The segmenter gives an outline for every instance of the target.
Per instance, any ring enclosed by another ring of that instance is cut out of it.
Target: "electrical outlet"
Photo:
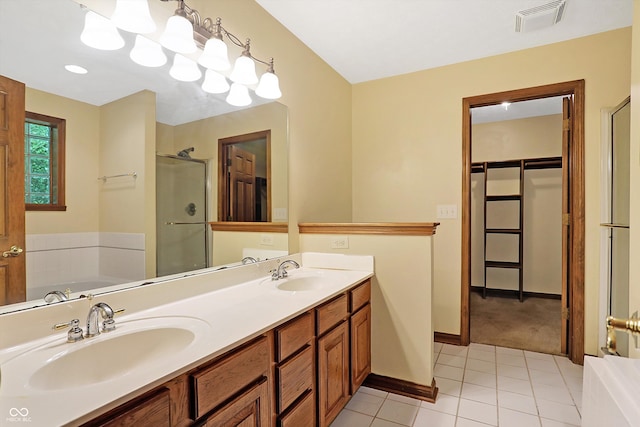
[[[269,246],[273,246],[274,244],[274,236],[271,234],[261,234],[260,237],[260,244],[262,245]]]
[[[273,211],[273,219],[277,221],[283,221],[287,220],[287,208],[274,208]]]
[[[331,248],[334,249],[345,249],[349,248],[349,241],[347,236],[340,236],[338,237],[333,237],[331,240]]]
[[[453,204],[455,205],[437,205],[437,219],[456,219],[457,217],[457,205]]]

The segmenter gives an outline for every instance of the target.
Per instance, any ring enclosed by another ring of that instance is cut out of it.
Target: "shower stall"
[[[188,149],[181,151],[179,155],[156,155],[156,216],[157,276],[162,276],[209,267],[208,244],[209,234],[207,220],[207,165],[205,161],[190,158]]]

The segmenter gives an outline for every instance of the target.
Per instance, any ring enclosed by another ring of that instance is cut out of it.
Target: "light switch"
[[[454,205],[437,205],[437,219],[456,219],[457,217],[457,205],[453,204]]]

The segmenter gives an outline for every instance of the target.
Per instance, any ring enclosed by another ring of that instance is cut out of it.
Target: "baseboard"
[[[379,375],[375,374],[369,374],[362,385],[372,388],[405,396],[422,400],[432,403],[435,403],[438,391],[435,379],[433,379],[431,385],[427,386],[407,381]]]
[[[438,332],[434,332],[434,341],[439,343],[455,345],[460,346],[461,344],[461,337],[462,336],[453,334]]]
[[[519,291],[515,290],[493,289],[487,287],[487,295],[491,296],[506,297],[519,298]],[[532,297],[550,299],[561,299],[561,295],[545,293],[525,291],[523,293],[523,297]],[[471,286],[470,288],[471,292],[482,293],[483,288],[479,286]]]

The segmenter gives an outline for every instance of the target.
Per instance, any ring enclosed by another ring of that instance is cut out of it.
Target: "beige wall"
[[[281,103],[270,103],[252,108],[209,118],[185,124],[174,127],[173,132],[165,132],[163,139],[167,139],[169,134],[173,136],[173,145],[169,148],[163,143],[163,150],[157,149],[158,153],[173,154],[186,147],[193,146],[196,150],[191,154],[194,158],[211,160],[211,189],[209,194],[211,207],[209,218],[213,221],[217,220],[218,178],[218,140],[222,138],[271,129],[271,165],[272,209],[288,207],[288,154],[288,115],[287,108]],[[162,125],[163,130],[167,125]]]
[[[349,235],[349,248],[340,250],[331,249],[331,239],[338,236],[332,235],[302,234],[300,238],[301,252],[324,252],[357,255],[374,255],[375,275],[372,279],[372,373],[430,386],[433,378],[433,322],[435,318],[431,309],[432,301],[434,239],[430,236],[395,236]]]
[[[586,80],[585,122],[586,190],[585,352],[597,353],[597,318],[599,274],[600,138],[600,108],[616,105],[628,95],[630,76],[631,29],[625,28],[578,39],[400,76],[360,84],[353,86],[353,221],[435,221],[436,204],[460,204],[462,183],[461,116],[462,98],[471,96],[579,79]],[[461,223],[459,218],[454,220],[442,220],[435,239],[434,290],[434,318],[436,331],[455,334],[460,333]]]
[[[240,261],[243,257],[243,249],[250,248],[261,250],[280,250],[287,251],[288,243],[288,237],[286,233],[272,233],[240,232],[214,231],[213,236],[212,265],[215,266],[236,263]],[[262,244],[263,238],[274,243],[267,245]]]
[[[524,226],[523,287],[525,291],[560,295],[562,282],[561,235],[562,193],[562,169],[526,170],[524,182]],[[472,126],[472,162],[562,156],[562,114],[478,124]],[[472,174],[472,243],[471,282],[473,286],[482,286],[484,282],[484,173]],[[489,203],[487,210],[488,214],[487,227],[518,228],[519,203],[515,201]],[[500,235],[492,234],[487,237],[487,259],[518,261],[518,237],[514,235]],[[519,194],[519,169],[491,169],[488,176],[488,194]],[[518,270],[487,269],[487,287],[492,288],[518,290]]]
[[[26,88],[26,107],[28,111],[66,119],[66,143],[65,166],[66,200],[67,210],[63,212],[41,211],[26,211],[26,234],[44,234],[68,232],[90,232],[97,231],[99,226],[98,179],[98,155],[100,140],[99,107],[29,88]]]
[[[280,85],[283,95],[279,101],[289,108],[289,224],[289,251],[298,252],[297,223],[318,221],[333,222],[347,222],[351,220],[352,208],[351,204],[352,196],[351,174],[352,170],[351,127],[351,85],[258,5],[252,0],[224,0],[213,2],[202,0],[193,0],[191,6],[199,10],[202,16],[221,17],[224,26],[235,34],[252,38],[251,51],[259,58],[275,57],[275,70],[280,79]]]
[[[640,52],[637,47],[640,46],[640,0],[634,0],[634,6],[632,42],[635,48],[632,52],[631,77],[631,130],[630,153],[630,179],[631,183],[630,200],[630,247],[629,296],[629,314],[640,310],[640,264],[634,261],[640,259],[640,195],[638,191],[634,191],[634,183],[640,183],[640,106],[637,102],[640,97]],[[640,358],[640,352],[631,345],[629,356],[635,358]],[[629,340],[631,344],[634,340]]]
[[[100,181],[99,195],[100,199],[100,232],[145,233],[145,267],[147,277],[154,277],[156,269],[155,238],[155,143],[156,136],[155,107],[155,94],[147,91],[143,91],[104,105],[100,108],[101,140],[99,159],[99,177],[137,172],[137,178],[127,177],[115,178],[104,182]]]

